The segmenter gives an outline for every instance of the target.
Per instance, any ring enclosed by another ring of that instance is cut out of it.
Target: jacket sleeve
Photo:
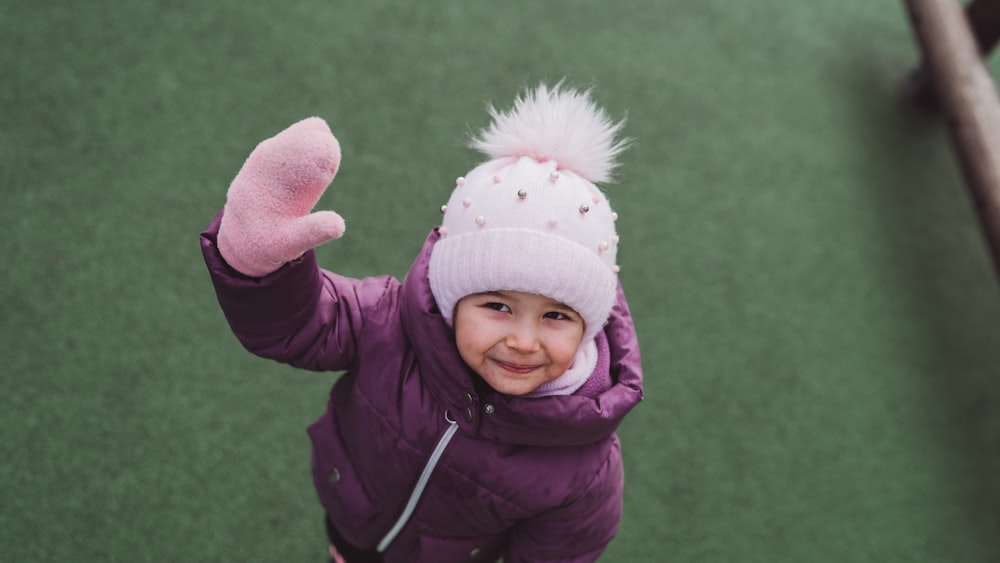
[[[201,235],[202,252],[214,286],[218,301],[234,334],[247,350],[257,355],[301,368],[313,370],[349,370],[355,363],[358,337],[363,329],[366,315],[382,306],[396,284],[392,278],[384,277],[359,280],[343,277],[318,268],[312,249],[275,272],[259,278],[245,276],[229,266],[217,250],[216,239],[223,211],[219,213]]]
[[[514,528],[503,559],[504,563],[587,563],[596,561],[616,534],[622,511],[623,476],[619,440],[613,435],[611,453],[605,462],[580,496],[564,505],[547,511],[521,522]]]

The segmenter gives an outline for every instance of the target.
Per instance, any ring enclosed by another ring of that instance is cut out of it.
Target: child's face
[[[508,395],[523,395],[558,377],[571,367],[584,334],[584,323],[581,317],[567,305],[537,294],[513,291],[496,291],[465,296],[456,306],[454,321],[457,347],[464,361],[494,389]]]

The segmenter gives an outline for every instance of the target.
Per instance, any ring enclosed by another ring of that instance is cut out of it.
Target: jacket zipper
[[[431,454],[417,482],[401,515],[394,525],[378,544],[376,550],[380,553],[384,552],[409,520],[416,506],[420,499],[433,471],[451,440],[458,429],[458,424],[448,416],[446,411],[445,417],[449,425],[439,440],[435,448]]]

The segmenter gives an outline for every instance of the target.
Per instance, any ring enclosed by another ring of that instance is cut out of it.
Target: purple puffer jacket
[[[624,295],[619,287],[618,301],[600,339],[607,342],[613,386],[594,398],[576,395],[521,399],[504,396],[487,387],[459,358],[452,332],[437,311],[427,280],[428,258],[438,235],[432,231],[402,284],[389,276],[352,280],[318,268],[312,251],[266,277],[249,279],[227,266],[214,245],[221,213],[202,235],[202,249],[222,308],[237,338],[255,354],[309,370],[347,370],[332,388],[328,410],[312,427],[314,484],[333,524],[347,541],[366,550],[382,543],[385,562],[423,562],[496,561],[501,555],[506,563],[549,561],[572,562],[595,561],[615,534],[621,515],[623,472],[616,429],[624,417],[643,397],[638,341]],[[419,482],[425,486],[408,519],[401,518]]]

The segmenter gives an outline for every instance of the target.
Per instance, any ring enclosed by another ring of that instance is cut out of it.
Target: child
[[[625,143],[614,138],[621,128],[592,103],[587,92],[541,86],[523,94],[510,112],[491,111],[494,122],[471,143],[490,158],[458,180],[438,227],[432,230],[403,282],[385,276],[354,280],[317,268],[313,247],[343,234],[344,220],[330,210],[309,214],[340,165],[339,145],[321,118],[306,119],[258,145],[231,184],[225,208],[202,235],[203,252],[224,314],[244,347],[256,354],[310,370],[347,370],[332,388],[327,412],[311,428],[314,484],[324,507],[333,561],[361,562],[558,561],[594,561],[615,535],[621,514],[623,474],[616,427],[643,396],[638,342],[625,298],[617,279],[615,215],[594,182],[606,182]]]

